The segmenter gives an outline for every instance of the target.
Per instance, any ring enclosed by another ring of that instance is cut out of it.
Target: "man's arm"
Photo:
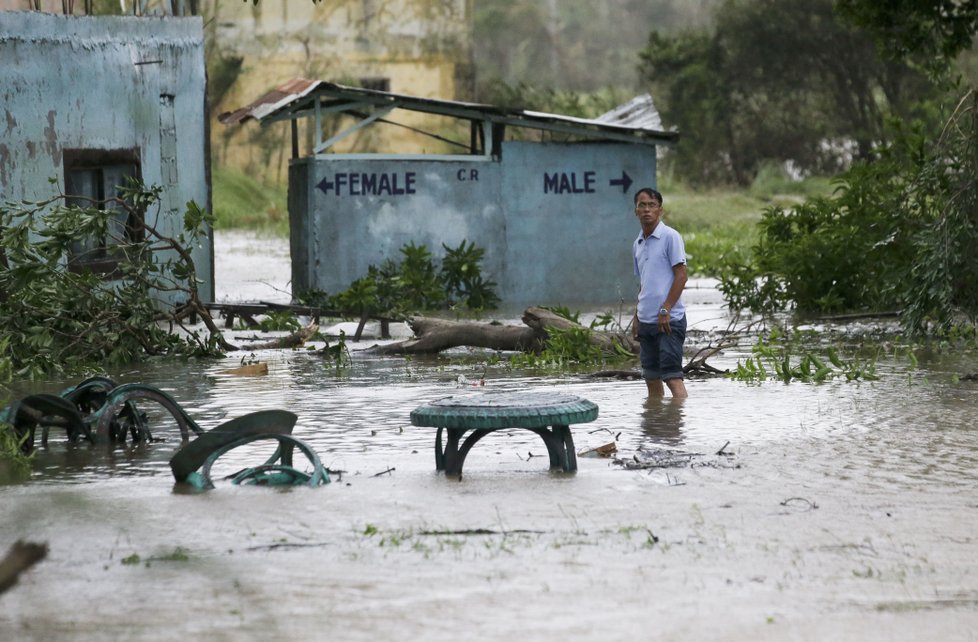
[[[688,280],[688,273],[686,263],[681,263],[673,266],[674,279],[663,305],[666,310],[671,310],[680,297]],[[660,315],[657,319],[660,331],[667,334],[671,332],[669,325],[670,316],[668,314]]]
[[[637,311],[637,307],[638,303],[636,303],[636,309],[634,314],[631,328],[632,330],[632,336],[634,340],[638,340],[639,326],[639,321]],[[638,294],[640,299],[641,291],[641,286],[639,286],[639,290]]]

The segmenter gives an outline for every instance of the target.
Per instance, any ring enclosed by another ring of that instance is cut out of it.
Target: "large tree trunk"
[[[399,354],[430,354],[461,346],[478,347],[504,351],[539,352],[545,346],[549,336],[548,329],[565,329],[582,326],[557,315],[550,311],[539,307],[530,307],[524,313],[522,319],[526,326],[506,325],[491,323],[447,320],[422,317],[411,318],[409,325],[415,334],[415,338],[392,344],[370,348],[371,352],[384,355]],[[624,337],[615,334],[592,330],[591,341],[603,349],[613,350],[613,342],[617,341],[630,351],[637,354],[637,345],[633,344],[630,336]]]

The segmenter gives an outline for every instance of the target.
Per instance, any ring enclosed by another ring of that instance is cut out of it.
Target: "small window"
[[[383,77],[367,77],[359,79],[360,86],[365,89],[386,92],[390,93],[390,79]]]
[[[67,207],[94,207],[105,212],[108,218],[106,234],[103,238],[85,237],[73,242],[68,264],[70,271],[88,270],[102,274],[111,275],[116,271],[120,257],[118,246],[142,240],[142,216],[114,199],[121,198],[123,190],[132,179],[141,180],[138,152],[131,150],[65,150],[64,155],[66,202]]]

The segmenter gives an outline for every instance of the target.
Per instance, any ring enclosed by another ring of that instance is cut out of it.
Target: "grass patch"
[[[685,242],[691,274],[698,276],[716,276],[732,263],[747,264],[752,256],[752,248],[758,240],[757,224],[766,208],[773,206],[791,207],[811,196],[829,194],[831,190],[829,179],[819,177],[795,181],[774,170],[760,172],[752,187],[746,189],[725,187],[698,189],[670,181],[667,176],[662,177],[660,189],[664,198],[664,221],[682,234]]]
[[[752,250],[758,239],[758,228],[755,223],[743,222],[734,222],[724,225],[712,225],[697,231],[685,231],[682,225],[678,227],[684,237],[689,273],[694,276],[719,276],[731,265],[748,265],[752,258]]]
[[[272,233],[287,237],[289,229],[286,188],[269,186],[262,184],[239,170],[226,167],[216,167],[212,175],[214,222],[215,229],[249,229]]]

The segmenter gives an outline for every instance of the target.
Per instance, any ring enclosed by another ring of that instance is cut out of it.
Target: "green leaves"
[[[449,305],[463,307],[476,310],[494,309],[500,302],[494,291],[496,283],[483,278],[480,266],[485,250],[463,240],[457,248],[452,248],[444,244],[442,246],[446,253],[441,266],[440,277],[445,288]]]
[[[911,60],[935,76],[946,74],[956,56],[971,47],[975,33],[978,28],[978,4],[972,0],[964,1],[921,2],[917,0],[890,0],[884,3],[873,0],[839,0],[837,4],[838,11],[855,23],[869,30],[889,57]]]
[[[197,205],[195,201],[192,200],[187,202],[184,217],[184,228],[185,232],[192,233],[203,228],[205,224],[209,225],[213,225],[213,217]]]
[[[591,341],[592,330],[584,327],[569,327],[565,329],[547,328],[548,339],[545,347],[539,354],[527,353],[519,353],[511,356],[510,362],[513,367],[528,367],[548,369],[563,369],[570,365],[594,365],[604,363],[609,360],[622,360],[617,354],[607,354]],[[635,358],[630,353],[627,358]]]
[[[947,335],[955,325],[978,321],[978,263],[974,259],[974,248],[978,246],[978,152],[978,130],[974,114],[978,112],[978,93],[971,91],[959,104],[959,108],[946,125],[943,137],[932,143],[918,126],[902,129],[895,143],[882,151],[879,161],[856,165],[837,179],[835,194],[830,198],[815,198],[789,209],[771,208],[764,213],[752,264],[733,267],[721,277],[721,288],[731,308],[767,313],[792,305],[801,312],[819,314],[855,311],[899,311],[904,329],[912,335]]]
[[[0,318],[0,349],[0,381],[13,377],[30,379],[58,374],[85,373],[155,355],[217,354],[217,343],[192,336],[179,337],[159,322],[168,315],[169,305],[162,302],[161,293],[183,292],[188,300],[196,297],[197,273],[187,246],[197,243],[207,216],[192,202],[184,218],[184,236],[170,239],[150,225],[140,224],[141,229],[127,234],[127,238],[108,239],[109,221],[122,212],[131,221],[142,221],[146,210],[159,204],[160,188],[131,184],[120,198],[86,207],[64,207],[65,194],[45,201],[0,205],[0,248],[7,262],[0,265],[0,290],[4,297],[4,313]],[[77,261],[80,238],[97,240],[82,250],[99,253],[102,261],[111,264],[109,273]]]
[[[649,86],[666,125],[677,127],[684,137],[670,161],[679,179],[692,184],[734,183],[747,186],[766,162],[788,163],[805,173],[828,174],[848,165],[850,157],[869,160],[887,135],[883,125],[890,113],[904,118],[920,110],[918,104],[935,96],[938,91],[917,70],[900,60],[887,60],[878,54],[871,35],[838,17],[832,0],[733,0],[716,4],[710,30],[653,32],[640,55],[640,75]]]
[[[475,310],[494,309],[500,301],[495,292],[495,282],[483,278],[480,265],[485,251],[464,240],[456,249],[443,244],[446,255],[438,266],[435,258],[426,246],[409,243],[401,248],[402,261],[387,260],[379,267],[370,265],[367,275],[353,282],[348,289],[332,297],[322,291],[311,291],[300,294],[298,300],[305,304],[357,313],[382,313],[395,318],[409,316],[415,312],[450,308]]]
[[[787,338],[776,328],[766,338],[760,337],[752,348],[752,356],[742,361],[738,361],[736,369],[726,376],[739,381],[750,382],[762,382],[770,378],[777,379],[787,384],[793,381],[808,383],[820,383],[843,377],[846,381],[873,380],[877,379],[875,361],[861,361],[856,355],[847,361],[841,358],[836,347],[830,346],[824,349],[829,362],[827,364],[817,350],[805,346],[798,336]]]
[[[565,328],[547,327],[548,338],[544,347],[538,354],[528,353],[520,353],[510,357],[510,364],[514,367],[553,369],[561,370],[571,366],[582,366],[589,367],[603,364],[635,360],[635,355],[622,345],[620,338],[615,337],[603,347],[593,340],[596,332],[607,331],[610,326],[620,326],[611,313],[607,312],[599,315],[586,327],[578,325]],[[579,325],[580,312],[573,312],[565,306],[545,307],[556,315]]]

